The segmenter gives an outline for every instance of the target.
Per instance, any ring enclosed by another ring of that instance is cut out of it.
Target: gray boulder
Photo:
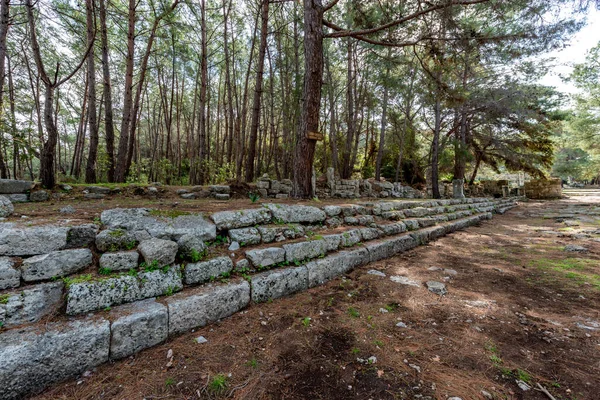
[[[14,207],[11,201],[5,196],[1,196],[0,194],[0,218],[4,218],[10,216],[14,211]]]
[[[27,282],[32,282],[50,279],[56,277],[66,276],[81,270],[91,265],[92,261],[92,252],[88,249],[72,249],[52,252],[44,255],[35,256],[24,260],[21,267],[23,279]]]
[[[34,186],[34,182],[29,181],[17,180],[4,179],[0,179],[0,194],[7,194],[26,193],[31,190]]]
[[[212,259],[207,261],[196,263],[190,263],[185,266],[184,275],[186,284],[194,284],[208,281],[212,278],[217,278],[223,274],[230,273],[233,269],[233,262],[229,257],[225,256]]]
[[[67,241],[68,227],[49,227],[37,226],[39,227],[21,228],[8,228],[0,230],[0,255],[15,256],[28,256],[48,253],[65,248]]]
[[[159,303],[152,299],[121,306],[111,311],[112,320],[111,327],[110,358],[114,360],[126,357],[158,344],[167,339],[168,331],[168,316],[167,307]]]
[[[204,240],[202,235],[187,234],[180,237],[177,241],[179,248],[179,253],[185,257],[189,257],[195,254],[199,255],[203,254],[207,247]]]
[[[61,282],[52,282],[36,285],[22,290],[17,293],[9,294],[7,298],[2,302],[0,302],[0,321],[5,328],[9,328],[28,323],[33,323],[38,321],[45,316],[54,313],[62,304],[62,295],[64,284]]]
[[[106,253],[102,254],[99,260],[99,264],[100,268],[112,271],[127,271],[138,267],[139,254],[135,251],[128,251],[126,252]]]
[[[42,330],[34,328],[23,330],[13,330],[0,335],[0,394],[0,398],[10,400],[23,398],[30,394],[38,393],[50,385],[74,377],[103,363],[108,361],[110,341],[110,330],[108,321],[100,319],[71,322],[64,324],[51,324]]]
[[[138,250],[144,259],[145,263],[149,265],[156,261],[160,266],[170,265],[174,262],[179,246],[174,241],[153,238],[152,239],[143,241],[138,245]]]
[[[426,284],[427,289],[431,292],[437,295],[444,295],[448,292],[447,291],[445,284],[435,281],[427,281]]]
[[[6,194],[5,197],[9,199],[12,203],[24,203],[29,202],[29,198],[27,194]]]
[[[90,186],[85,188],[89,193],[106,195],[111,193],[111,189],[107,187],[95,186]]]
[[[15,264],[14,260],[10,258],[6,257],[0,257],[0,290],[2,290],[17,287],[20,285],[21,272],[14,268]]]

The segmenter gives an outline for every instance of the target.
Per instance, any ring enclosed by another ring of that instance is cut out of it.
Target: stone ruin
[[[339,205],[312,206],[269,203],[250,209],[215,212],[211,215],[137,208],[104,210],[98,223],[74,224],[68,220],[57,221],[50,225],[32,225],[20,219],[0,223],[0,399],[17,399],[40,391],[49,385],[78,375],[108,361],[127,357],[177,335],[225,318],[255,303],[279,298],[325,283],[358,267],[403,252],[452,232],[492,218],[492,213],[502,213],[516,205],[517,198],[469,198],[440,200],[380,200]]]
[[[525,182],[524,187],[524,193],[528,198],[535,199],[556,199],[562,197],[562,182],[560,178],[556,178],[552,179],[542,179],[532,180]]]

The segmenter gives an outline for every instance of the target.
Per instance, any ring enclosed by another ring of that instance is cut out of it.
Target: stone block
[[[352,255],[346,251],[341,251],[322,259],[316,260],[308,263],[304,266],[308,269],[308,283],[309,287],[312,287],[323,284],[330,280],[349,272],[356,264],[357,255]]]
[[[142,299],[164,295],[170,295],[179,291],[182,290],[183,286],[181,270],[179,264],[165,270],[164,269],[147,272],[141,272],[138,274],[139,290],[139,294],[137,299]]]
[[[397,222],[395,223],[383,225],[379,225],[379,227],[384,233],[386,236],[394,235],[405,232],[407,229],[406,225],[402,222]]]
[[[18,180],[4,179],[0,179],[0,194],[9,194],[24,193],[28,193],[34,186],[34,182],[28,181]]]
[[[230,198],[230,194],[222,193],[214,193],[214,198],[217,200],[229,200]]]
[[[162,267],[163,266],[172,264],[175,260],[176,255],[179,247],[174,241],[154,238],[152,239],[143,241],[138,245],[138,250],[144,259],[145,263],[148,265],[155,263]]]
[[[368,241],[376,239],[382,236],[383,234],[381,230],[374,228],[363,228],[359,230],[361,235],[362,241]]]
[[[266,267],[280,263],[285,261],[286,252],[283,248],[277,247],[249,250],[245,252],[246,256],[254,267]]]
[[[67,289],[67,306],[66,311],[67,315],[73,315],[101,309],[141,299],[139,285],[137,277],[128,275],[89,282],[77,282],[70,285]]]
[[[51,278],[67,276],[88,267],[92,264],[93,257],[90,249],[73,249],[58,251],[25,259],[21,267],[23,279],[27,282],[32,282],[51,279]]]
[[[112,251],[112,252],[125,249],[130,250],[134,248],[138,242],[138,239],[134,233],[118,228],[114,229],[107,229],[98,233],[95,239],[96,247],[101,251]]]
[[[36,285],[26,288],[16,293],[9,293],[7,298],[0,305],[0,319],[3,323],[3,327],[10,328],[19,325],[36,322],[45,316],[56,312],[62,303],[62,293],[64,285],[61,281]]]
[[[302,261],[324,256],[327,252],[327,245],[324,240],[318,239],[320,240],[314,240],[303,242],[287,244],[283,245],[283,249],[285,250],[286,261],[291,262]]]
[[[369,243],[364,246],[369,251],[369,261],[372,262],[381,260],[387,258],[391,257],[394,253],[394,243],[389,240],[380,241],[373,243]]]
[[[67,235],[69,228],[63,227],[59,227],[37,226],[38,227],[20,228],[4,228],[0,230],[0,255],[13,256],[30,256],[48,253],[65,248],[67,241]]]
[[[350,230],[345,232],[341,234],[341,244],[340,242],[341,247],[350,247],[356,245],[356,244],[361,242],[362,238],[360,231],[361,230],[355,229],[354,230]]]
[[[117,307],[110,312],[109,317],[112,321],[111,325],[110,358],[114,360],[126,357],[158,344],[166,340],[168,335],[168,310],[166,306],[157,302],[153,299],[138,302]]]
[[[102,254],[99,260],[99,264],[100,268],[105,269],[112,271],[127,271],[131,269],[137,269],[138,265],[139,258],[139,254],[135,251],[128,251],[126,252],[106,253]]]
[[[326,219],[326,215],[324,211],[316,207],[311,206],[297,205],[269,204],[266,206],[272,211],[273,219],[287,223],[312,223],[321,222]]]
[[[233,269],[233,262],[228,256],[224,256],[201,262],[195,263],[190,263],[185,266],[184,275],[186,285],[187,284],[194,284],[208,281],[212,278],[217,278],[223,274],[230,273]]]
[[[423,217],[429,215],[430,213],[428,209],[424,207],[416,207],[414,208],[410,208],[403,211],[406,217]]]
[[[201,327],[231,315],[243,309],[249,304],[250,298],[250,286],[247,281],[243,280],[225,285],[202,287],[201,288],[176,295],[167,299],[167,304],[169,312],[169,335],[181,333],[197,327]]]
[[[342,210],[340,206],[330,205],[326,205],[328,206],[324,206],[323,209],[328,217],[333,217],[337,216],[341,214]]]
[[[251,280],[252,290],[252,300],[255,302],[263,302],[270,299],[274,299],[292,294],[304,290],[308,288],[308,272],[305,266],[302,266],[275,271],[270,271],[265,273],[252,276]]]
[[[88,247],[94,243],[99,230],[98,226],[94,224],[86,224],[84,225],[74,226],[69,229],[67,236],[67,243],[65,248],[70,249],[85,247]]]
[[[5,257],[0,257],[0,290],[3,290],[11,288],[18,287],[20,283],[21,272],[15,268],[15,262],[11,258]]]
[[[0,195],[0,218],[5,218],[11,215],[14,211],[14,207],[11,201],[5,196]]]
[[[214,213],[211,217],[218,230],[226,230],[251,226],[267,223],[271,220],[271,212],[265,208],[259,208],[257,209],[253,209],[234,211],[223,211]]]
[[[39,393],[49,385],[74,377],[103,363],[108,361],[110,342],[110,330],[108,321],[101,319],[97,319],[58,324],[52,324],[43,330],[36,329],[14,330],[4,333],[0,337],[0,398],[10,400],[23,398],[28,395]]]
[[[213,185],[209,186],[209,188],[210,191],[216,194],[228,194],[232,191],[231,190],[230,186],[226,185]]]
[[[341,242],[341,235],[339,234],[333,234],[331,235],[327,235],[323,236],[323,240],[325,241],[325,248],[326,252],[329,252],[336,251],[339,249]]]
[[[35,202],[43,202],[48,201],[49,197],[49,195],[47,191],[43,190],[38,190],[30,193],[29,197],[30,201]]]
[[[191,234],[187,234],[180,237],[177,242],[179,248],[179,252],[182,256],[187,257],[192,257],[195,253],[195,255],[199,255],[203,254],[207,247],[202,235]]]
[[[253,227],[248,228],[243,228],[233,229],[229,230],[229,236],[231,240],[239,242],[242,246],[247,245],[259,244],[261,241],[261,235],[258,229]]]
[[[24,203],[29,202],[29,199],[27,194],[6,194],[5,197],[9,199],[12,203]]]

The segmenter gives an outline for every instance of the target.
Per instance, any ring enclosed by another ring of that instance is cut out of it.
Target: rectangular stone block
[[[217,278],[223,274],[231,272],[233,269],[233,263],[229,256],[224,256],[202,262],[186,264],[184,272],[184,276],[186,284],[194,284],[208,281],[212,278]]]
[[[167,304],[169,312],[169,335],[185,332],[193,328],[205,326],[207,324],[229,316],[239,311],[247,306],[250,301],[250,286],[247,282],[242,280],[228,285],[203,287],[193,291],[187,291],[167,299]]]
[[[271,212],[265,208],[259,208],[255,209],[251,209],[235,211],[223,211],[214,213],[211,217],[218,230],[241,228],[270,222],[271,218]]]
[[[353,230],[347,231],[341,234],[341,241],[340,246],[343,247],[350,247],[355,245],[356,244],[361,242],[362,238],[360,231],[361,230],[355,229]]]
[[[251,250],[245,252],[246,257],[248,258],[254,267],[266,267],[280,263],[285,261],[285,256],[286,252],[283,248],[275,247],[266,248]]]
[[[317,240],[311,240],[306,242],[302,242],[283,245],[285,252],[286,261],[291,262],[308,260],[322,256],[324,256],[327,252],[327,245],[325,241],[321,239]]]
[[[372,262],[380,260],[391,257],[393,254],[393,250],[394,246],[392,242],[388,240],[379,241],[374,243],[368,243],[365,247],[369,253],[369,261]]]
[[[100,319],[58,324],[47,325],[44,330],[33,328],[21,330],[11,330],[0,335],[0,394],[0,398],[9,400],[22,398],[40,392],[50,385],[74,377],[103,363],[108,361],[110,341],[110,330],[108,321]]]
[[[308,272],[306,266],[302,266],[275,271],[270,271],[262,274],[256,275],[251,278],[252,292],[252,300],[255,302],[263,302],[270,299],[274,299],[292,294],[304,290],[308,288]]]
[[[38,226],[40,227],[18,228],[6,228],[0,230],[0,256],[30,256],[49,253],[54,251],[63,249],[67,243],[67,235],[69,228],[63,227],[50,227]]]
[[[232,241],[237,241],[241,246],[248,245],[259,244],[261,241],[261,235],[258,229],[253,227],[243,228],[233,229],[229,230],[229,236]]]
[[[402,222],[397,222],[395,223],[383,225],[379,225],[379,227],[384,233],[386,236],[394,235],[405,232],[407,229],[406,225]]]
[[[158,344],[166,340],[168,335],[168,310],[166,306],[157,302],[153,299],[138,302],[117,307],[110,312],[109,317],[112,321],[111,326],[110,358],[114,360],[126,357]]]
[[[0,194],[7,194],[26,193],[31,190],[34,186],[34,182],[30,181],[19,180],[5,179],[0,179]]]
[[[24,260],[21,267],[23,279],[27,282],[32,282],[51,279],[51,278],[67,276],[90,266],[92,263],[93,256],[89,249],[73,249],[67,250],[55,251],[47,254],[35,256]]]

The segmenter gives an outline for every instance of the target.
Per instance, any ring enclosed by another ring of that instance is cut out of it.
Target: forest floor
[[[560,201],[529,201],[491,221],[448,236],[395,257],[359,268],[346,276],[294,296],[254,306],[216,324],[183,335],[124,360],[99,366],[78,379],[52,387],[35,399],[375,399],[445,399],[453,395],[466,399],[551,399],[537,388],[538,383],[557,399],[599,399],[600,372],[600,192],[579,191]],[[390,276],[403,276],[420,283],[432,280],[446,282],[448,294],[439,298],[422,285],[412,286],[393,282]],[[368,270],[378,270],[387,276],[369,275]],[[199,344],[194,340],[201,335],[209,341]],[[166,356],[171,351],[174,357],[172,364]]]

